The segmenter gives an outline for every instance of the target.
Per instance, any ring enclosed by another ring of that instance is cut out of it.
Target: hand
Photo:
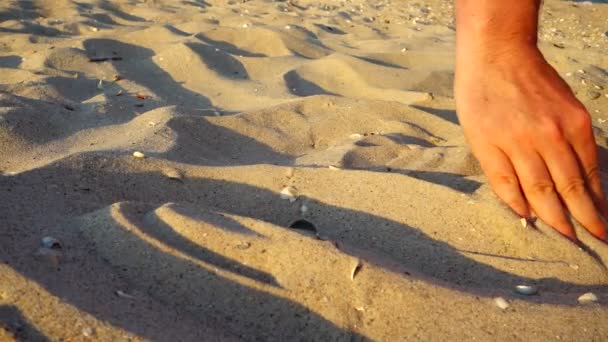
[[[608,219],[608,207],[601,187],[596,148],[590,116],[584,107],[575,97],[566,83],[546,61],[536,47],[525,47],[497,53],[464,52],[457,60],[455,89],[458,115],[462,127],[473,152],[479,161],[495,193],[520,216],[529,218],[532,211],[542,220],[573,241],[578,241],[567,211],[592,234],[605,242],[607,233],[604,219]]]

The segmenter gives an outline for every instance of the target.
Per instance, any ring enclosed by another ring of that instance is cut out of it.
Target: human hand
[[[601,187],[596,148],[590,116],[584,107],[575,97],[566,83],[546,61],[536,47],[525,47],[503,51],[491,51],[486,54],[479,51],[462,53],[457,59],[455,89],[458,116],[468,142],[486,174],[495,193],[518,214],[526,219],[530,217],[532,211],[542,220],[573,241],[577,241],[576,233],[568,216],[568,211],[587,230],[596,237],[605,241],[607,234],[605,222],[608,218],[608,207]]]

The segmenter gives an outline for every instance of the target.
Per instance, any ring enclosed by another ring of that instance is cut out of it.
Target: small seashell
[[[183,176],[181,172],[179,170],[172,168],[168,169],[165,169],[163,173],[165,176],[172,180],[181,181],[182,181]]]
[[[601,97],[601,93],[600,93],[596,91],[587,91],[586,94],[587,97],[592,100],[595,100]]]
[[[358,139],[362,137],[362,135],[357,133],[353,133],[355,134],[351,134],[349,137],[349,138],[354,139]]]
[[[597,302],[598,300],[597,296],[593,293],[589,292],[582,295],[578,298],[578,302],[581,304],[585,305],[586,304],[592,304]]]
[[[120,290],[116,290],[115,293],[117,296],[128,299],[135,299],[135,297]]]
[[[288,227],[294,229],[304,230],[309,231],[316,233],[317,229],[314,224],[308,221],[303,219],[299,219],[291,223]]]
[[[517,285],[515,288],[515,292],[522,295],[528,295],[526,296],[534,295],[538,293],[538,288],[535,286],[521,285]]]
[[[500,309],[504,310],[508,308],[509,307],[509,303],[504,298],[500,297],[496,297],[495,299],[494,297],[494,302]]]
[[[336,170],[341,170],[340,168],[332,165],[330,165],[327,167],[331,170],[338,171]]]
[[[146,157],[144,153],[137,151],[136,151],[132,153],[133,157],[138,158],[144,158]]]
[[[287,186],[281,190],[280,195],[281,199],[285,199],[290,201],[292,203],[296,201],[297,194],[297,190],[293,187],[291,186]]]
[[[95,334],[95,330],[92,328],[90,327],[86,327],[82,329],[82,335],[86,337],[91,337]]]
[[[46,236],[41,239],[41,247],[51,249],[61,249],[62,247],[58,240],[50,236]]]
[[[251,243],[246,241],[244,242],[243,242],[237,245],[236,247],[241,250],[245,250],[250,248],[251,247]]]
[[[569,267],[575,270],[578,270],[579,268],[579,266],[575,264],[569,264]]]
[[[520,220],[521,224],[524,227],[522,228],[527,228],[528,224],[528,220],[527,219],[522,217]]]
[[[97,89],[102,90],[104,89],[103,81],[100,79],[97,85]]]
[[[357,260],[357,263],[353,268],[350,275],[351,281],[354,281],[354,279],[356,276],[360,271],[363,265],[360,260]]]

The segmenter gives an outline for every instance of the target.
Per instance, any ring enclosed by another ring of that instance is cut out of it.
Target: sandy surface
[[[608,247],[580,232],[584,248],[575,247],[542,224],[527,228],[494,197],[465,143],[454,110],[452,94],[454,37],[452,1],[213,0],[25,1],[8,0],[0,4],[0,340],[53,340],[258,341],[535,340],[606,340],[608,333]],[[603,162],[608,136],[608,4],[546,0],[540,37],[543,51],[591,111]],[[539,287],[537,296],[522,296],[513,292],[520,283]],[[595,292],[599,303],[581,306],[576,299],[585,292]],[[288,227],[299,218],[313,223],[317,233]],[[59,240],[52,248],[39,248],[45,235]],[[503,297],[510,305],[504,311],[495,304],[495,297]]]

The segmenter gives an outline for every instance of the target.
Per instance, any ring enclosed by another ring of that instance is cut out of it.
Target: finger
[[[608,204],[602,188],[601,181],[596,144],[590,124],[577,132],[567,133],[567,138],[571,145],[577,157],[579,164],[583,171],[583,176],[592,196],[594,202],[597,208],[602,214],[605,220],[608,221]]]
[[[568,209],[574,218],[584,226],[587,230],[600,239],[604,239],[606,233],[605,226],[603,222],[587,187],[581,171],[579,164],[572,148],[565,141],[552,144],[549,146],[545,145],[541,152],[550,174],[555,184],[557,191]]]
[[[555,189],[551,176],[544,162],[538,153],[526,151],[520,149],[513,152],[511,156],[511,160],[515,169],[526,199],[539,218],[565,236],[574,241],[578,241],[573,227],[567,216],[564,208]]]
[[[500,148],[490,145],[484,145],[481,151],[477,151],[477,155],[481,156],[480,162],[481,166],[488,178],[490,184],[496,195],[521,217],[528,219],[530,216],[530,211],[529,206],[521,190],[518,178],[512,164],[506,154]]]

